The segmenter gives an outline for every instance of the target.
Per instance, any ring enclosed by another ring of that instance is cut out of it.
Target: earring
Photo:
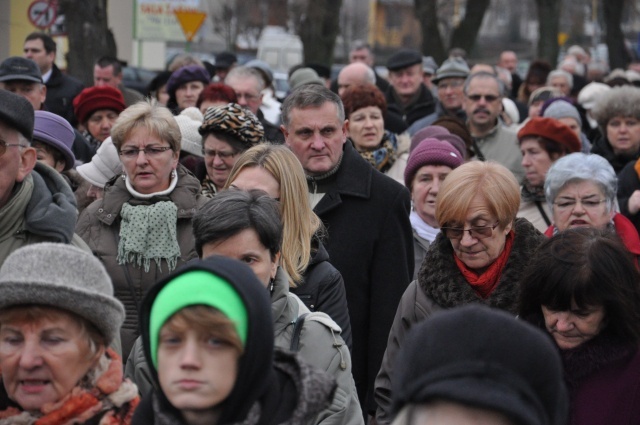
[[[126,180],[126,173],[123,172],[121,176],[121,177],[123,181]]]
[[[275,282],[274,278],[270,278],[269,285],[269,289],[270,293],[272,293],[274,289],[274,286]]]
[[[173,178],[171,179],[176,178],[177,174],[175,169],[173,169],[171,173],[171,178]]]

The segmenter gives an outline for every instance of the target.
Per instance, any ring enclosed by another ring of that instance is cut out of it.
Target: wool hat
[[[198,131],[204,119],[203,115],[197,107],[188,107],[181,112],[175,119],[179,126],[182,137],[181,146],[181,150],[196,156],[201,157],[203,156],[202,147],[202,136]]]
[[[534,117],[527,122],[520,130],[517,134],[518,140],[531,136],[538,137],[542,137],[553,141],[568,148],[569,153],[581,152],[581,142],[577,135],[567,126],[556,119],[547,117]]]
[[[470,132],[468,128],[463,121],[455,117],[451,116],[442,116],[435,120],[431,125],[434,126],[440,126],[445,128],[452,134],[459,136],[464,142],[468,150],[469,150],[473,143],[473,140]]]
[[[26,246],[16,250],[9,255],[0,269],[0,310],[13,306],[26,305],[46,305],[75,313],[92,323],[104,335],[107,345],[119,334],[125,315],[123,304],[114,297],[112,281],[104,266],[92,253],[68,244],[48,243],[40,243]]]
[[[444,165],[454,169],[463,164],[464,160],[460,152],[451,143],[433,138],[425,138],[418,145],[411,153],[408,159],[404,174],[404,179],[406,187],[410,187],[414,177],[417,172],[422,166],[429,165]]]
[[[14,80],[30,81],[33,82],[43,83],[43,82],[40,70],[37,64],[33,61],[26,58],[13,56],[6,59],[0,64],[0,82]]]
[[[466,145],[462,139],[458,136],[454,134],[448,133],[450,134],[444,134],[433,137],[439,140],[448,142],[459,152],[463,159],[466,159],[467,153]]]
[[[464,79],[469,75],[470,69],[465,60],[461,58],[457,57],[446,59],[443,63],[438,69],[434,78],[432,78],[432,81],[437,84],[441,80],[447,78],[460,78]]]
[[[100,144],[96,153],[92,158],[90,162],[80,165],[76,169],[81,176],[90,183],[97,187],[103,188],[110,179],[122,173],[123,167],[116,148],[110,136]]]
[[[573,118],[577,122],[579,126],[582,126],[582,120],[576,107],[571,104],[567,98],[560,97],[547,100],[541,110],[542,116],[558,119],[563,118]]]
[[[392,408],[395,413],[407,404],[422,404],[434,400],[443,400],[505,414],[513,423],[524,425],[559,425],[567,422],[569,402],[563,378],[562,363],[557,349],[545,333],[505,312],[474,304],[440,312],[413,327],[405,339],[395,363]]]
[[[34,111],[33,107],[29,101],[23,97],[15,94],[6,90],[0,90],[0,121],[13,128],[23,135],[28,141],[32,140],[34,124]]]
[[[593,109],[596,105],[599,99],[607,92],[612,89],[609,85],[597,82],[591,82],[585,86],[581,89],[578,95],[577,101],[585,110],[589,110]]]
[[[247,62],[244,66],[246,67],[253,68],[257,70],[262,74],[264,79],[267,86],[271,85],[273,81],[273,72],[270,66],[265,62],[261,60],[257,59],[252,60]]]
[[[423,72],[431,75],[435,74],[438,68],[437,64],[432,56],[426,56],[428,57],[423,57],[423,62],[422,60],[423,68]]]
[[[441,126],[436,126],[431,125],[418,130],[412,137],[411,139],[410,150],[411,153],[421,141],[427,138],[436,138],[440,135],[452,134],[447,129]]]
[[[126,107],[124,98],[120,90],[110,86],[95,86],[83,89],[73,100],[74,114],[80,123],[84,123],[88,120],[92,113],[98,110],[105,109],[112,110],[120,114]]]
[[[235,64],[238,60],[236,55],[231,52],[223,51],[215,56],[215,67],[218,68],[225,69],[229,68]]]
[[[422,54],[416,50],[410,49],[402,49],[390,56],[387,62],[387,69],[390,71],[394,71],[398,70],[414,65],[418,64],[422,64]]]
[[[188,82],[195,81],[201,81],[205,86],[210,83],[211,78],[207,70],[199,65],[189,65],[180,68],[174,71],[168,81],[166,86],[167,88],[167,92],[171,97],[175,97],[175,93],[179,86]]]
[[[217,131],[227,133],[236,138],[248,149],[248,148],[264,141],[264,127],[257,117],[250,111],[235,103],[231,103],[221,106],[208,108],[204,116],[204,121],[198,131],[203,137],[208,133]]]
[[[65,171],[71,169],[75,164],[75,156],[72,151],[72,147],[75,137],[75,132],[69,122],[60,116],[50,112],[37,110],[35,114],[33,137],[33,141],[38,141],[47,144],[60,151],[64,155],[65,161]]]
[[[292,91],[301,86],[307,84],[313,84],[324,85],[324,83],[319,76],[317,72],[312,69],[307,67],[303,67],[293,72],[289,78],[289,82],[290,90]]]

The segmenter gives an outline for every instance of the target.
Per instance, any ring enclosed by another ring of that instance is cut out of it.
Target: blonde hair
[[[144,128],[169,144],[173,152],[180,152],[181,146],[181,134],[180,129],[170,110],[158,103],[154,98],[150,100],[138,102],[124,110],[119,116],[111,130],[111,136],[114,146],[119,150],[132,131],[136,128]]]
[[[280,186],[280,206],[283,224],[283,238],[281,252],[282,266],[289,275],[292,281],[290,285],[294,287],[302,281],[302,277],[310,261],[311,255],[311,241],[314,236],[323,230],[322,222],[312,209],[308,199],[308,190],[305,176],[302,166],[296,156],[284,145],[259,144],[249,149],[240,156],[232,169],[225,185],[227,189],[242,170],[249,167],[260,167],[268,171],[278,182]]]
[[[443,182],[436,200],[435,218],[441,227],[453,223],[459,224],[465,222],[470,204],[477,195],[481,196],[485,201],[490,212],[497,218],[499,225],[503,228],[514,221],[520,205],[520,189],[516,179],[512,172],[502,165],[495,162],[472,161],[462,165],[451,172]]]

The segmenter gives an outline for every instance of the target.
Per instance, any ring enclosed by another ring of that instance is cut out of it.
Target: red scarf
[[[512,248],[515,233],[512,229],[506,236],[505,246],[499,257],[489,266],[485,272],[480,275],[470,269],[454,254],[454,258],[458,267],[465,278],[477,295],[485,299],[493,292],[499,281],[502,272],[510,255]]]

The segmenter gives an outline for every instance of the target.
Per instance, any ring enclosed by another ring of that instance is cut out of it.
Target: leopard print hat
[[[204,121],[198,130],[200,134],[204,136],[209,133],[217,131],[221,131],[229,134],[237,138],[245,145],[247,149],[259,143],[264,141],[264,129],[262,124],[253,113],[236,103],[231,103],[221,106],[208,108],[204,115]]]

